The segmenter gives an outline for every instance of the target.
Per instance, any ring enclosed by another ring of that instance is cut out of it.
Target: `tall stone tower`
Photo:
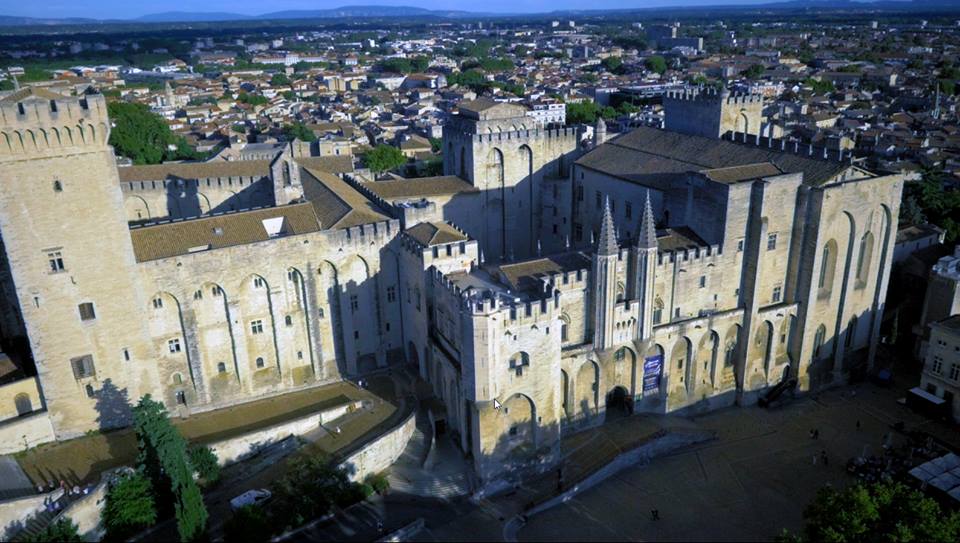
[[[594,302],[594,345],[597,350],[605,350],[614,346],[615,310],[617,299],[617,266],[619,258],[619,247],[608,199],[605,206],[597,248],[593,258]]]
[[[482,190],[484,224],[483,232],[468,232],[481,241],[485,257],[494,262],[535,256],[538,239],[548,240],[557,235],[551,232],[543,219],[542,195],[544,180],[565,178],[578,148],[578,128],[546,129],[538,126],[522,105],[479,99],[459,105],[459,112],[443,128],[444,172],[448,175],[457,175]]]
[[[43,387],[45,403],[58,438],[71,437],[94,425],[103,428],[129,423],[129,406],[150,390],[140,383],[156,383],[155,361],[142,324],[147,303],[137,284],[137,273],[112,149],[108,144],[110,128],[105,99],[99,94],[68,98],[42,89],[25,88],[0,100],[0,232],[13,286],[5,291],[15,293]]]
[[[756,135],[761,133],[763,120],[762,112],[763,104],[763,97],[755,94],[732,94],[726,89],[718,89],[711,87],[697,87],[674,91],[669,91],[663,96],[664,118],[664,128],[670,131],[713,138],[722,138],[729,133]]]

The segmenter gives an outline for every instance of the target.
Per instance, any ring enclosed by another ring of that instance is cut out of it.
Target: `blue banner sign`
[[[656,355],[645,358],[643,378],[643,392],[658,391],[660,385],[660,381],[663,362],[663,355]]]

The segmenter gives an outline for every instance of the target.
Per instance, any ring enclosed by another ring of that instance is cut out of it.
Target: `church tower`
[[[619,257],[619,250],[614,223],[607,198],[597,246],[593,259],[594,303],[594,348],[599,351],[608,349],[614,346],[615,316],[615,311],[617,300],[617,268]]]
[[[113,151],[108,144],[110,128],[105,98],[98,94],[70,98],[30,86],[0,99],[0,169],[4,173],[0,188],[0,234],[12,284],[6,292],[15,292],[25,330],[43,389],[42,394],[58,440],[77,435],[91,427],[107,428],[129,423],[130,407],[156,383],[155,354],[147,339],[143,320],[148,303],[138,284],[136,266]]]

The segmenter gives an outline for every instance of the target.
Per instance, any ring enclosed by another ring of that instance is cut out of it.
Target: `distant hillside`
[[[312,19],[416,17],[461,18],[499,16],[504,17],[526,17],[570,15],[595,15],[605,13],[648,13],[662,11],[679,12],[696,10],[723,11],[796,10],[904,12],[917,11],[960,11],[960,0],[879,0],[875,1],[853,0],[798,0],[772,1],[768,3],[697,6],[696,0],[692,0],[690,4],[665,7],[646,8],[639,6],[608,10],[556,10],[551,12],[522,14],[500,14],[453,10],[434,10],[409,6],[346,6],[328,9],[275,11],[258,15],[248,15],[226,12],[203,12],[171,11],[144,15],[133,19],[122,19],[101,20],[82,18],[35,18],[0,15],[0,26],[40,26],[80,24],[210,22],[223,21],[255,21]]]

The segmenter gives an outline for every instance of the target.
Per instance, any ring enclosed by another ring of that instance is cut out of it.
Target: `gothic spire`
[[[616,255],[619,251],[619,247],[617,242],[614,223],[611,212],[609,202],[609,196],[605,201],[605,207],[602,221],[597,249],[597,253],[603,256]]]
[[[641,217],[640,226],[636,242],[637,246],[641,248],[653,248],[657,247],[656,229],[649,192],[649,189],[646,194],[645,206]]]

